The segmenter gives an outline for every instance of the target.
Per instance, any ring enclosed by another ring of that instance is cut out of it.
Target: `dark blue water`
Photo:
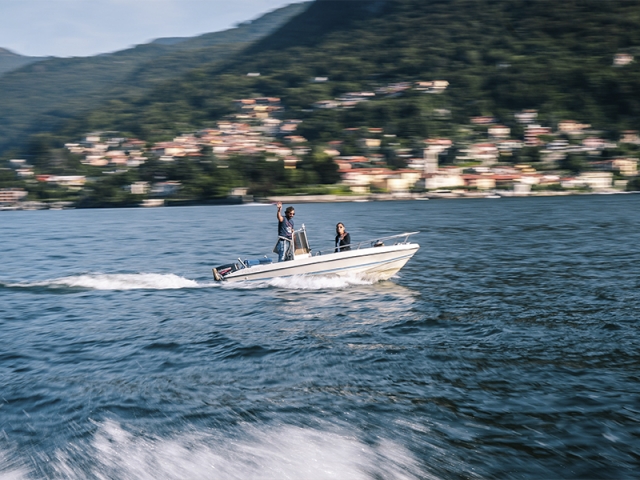
[[[276,239],[276,214],[274,206],[1,212],[2,246],[0,280],[0,478],[212,479],[637,478],[640,464],[640,195],[295,205],[297,226],[305,222],[313,249],[331,248],[335,222],[344,221],[354,241],[417,229],[421,250],[393,280],[376,283],[359,279],[293,279],[219,286],[211,279],[211,267],[232,259],[269,253]]]

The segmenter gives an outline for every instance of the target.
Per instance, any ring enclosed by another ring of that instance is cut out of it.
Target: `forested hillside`
[[[289,115],[306,119],[302,132],[311,139],[332,136],[345,127],[363,125],[382,127],[405,136],[424,136],[443,130],[451,132],[451,125],[465,123],[471,115],[493,115],[506,124],[513,121],[513,111],[525,108],[538,108],[541,120],[553,122],[565,118],[587,122],[613,136],[623,129],[638,128],[640,119],[640,63],[636,61],[621,68],[613,66],[615,53],[640,53],[640,3],[627,0],[586,0],[562,2],[547,0],[396,0],[348,1],[317,0],[304,13],[225,64],[206,65],[188,72],[183,78],[158,85],[153,91],[140,97],[127,96],[127,102],[115,99],[64,129],[65,135],[77,135],[82,130],[113,129],[151,140],[166,139],[181,131],[206,126],[233,110],[232,99],[260,95],[281,97]],[[373,88],[388,82],[445,79],[450,85],[445,95],[415,98],[409,94],[401,99],[362,104],[352,110],[308,112],[313,102],[330,99],[347,92]],[[442,122],[434,111],[450,111],[450,122]],[[312,77],[327,76],[330,80],[322,84],[309,82]],[[247,72],[260,72],[260,77],[248,77]]]
[[[0,76],[10,71],[15,70],[26,65],[40,61],[44,59],[43,57],[30,57],[17,54],[3,48],[0,48]]]
[[[118,104],[125,105],[133,98],[138,98],[156,85],[181,75],[197,67],[218,62],[241,50],[252,42],[267,35],[306,8],[308,4],[298,3],[272,12],[252,22],[246,22],[236,28],[221,32],[207,34],[197,37],[166,42],[161,40],[115,53],[81,58],[50,58],[7,73],[0,78],[0,154],[8,149],[23,146],[28,135],[54,130],[69,119],[96,108],[100,109],[103,102],[118,98]]]

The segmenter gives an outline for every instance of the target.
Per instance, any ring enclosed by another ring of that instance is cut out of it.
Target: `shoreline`
[[[437,192],[353,195],[298,195],[255,197],[248,195],[240,197],[235,196],[217,200],[203,201],[180,201],[168,199],[161,203],[154,204],[104,205],[87,207],[71,205],[62,205],[58,202],[51,204],[36,202],[28,202],[24,205],[17,204],[0,206],[0,211],[17,211],[87,209],[124,208],[150,208],[188,206],[220,206],[258,204],[267,204],[279,202],[295,204],[312,203],[380,202],[385,201],[414,201],[460,199],[490,199],[513,198],[601,195],[640,194],[640,191],[605,190],[593,192],[559,191],[560,192],[546,191],[523,193],[516,193],[512,191],[494,192]]]
[[[254,203],[273,203],[279,201],[286,203],[317,203],[362,202],[419,200],[453,199],[489,199],[510,198],[544,197],[559,196],[636,194],[640,192],[628,191],[606,190],[608,191],[589,192],[561,191],[557,192],[549,191],[530,192],[522,194],[510,191],[498,192],[430,192],[417,194],[413,193],[354,195],[305,195],[271,196],[263,198],[256,198]]]

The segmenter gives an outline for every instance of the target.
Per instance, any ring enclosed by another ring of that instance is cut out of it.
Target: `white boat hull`
[[[224,276],[224,280],[229,282],[263,280],[278,277],[286,277],[298,275],[328,275],[333,276],[360,275],[374,277],[379,280],[386,280],[398,272],[419,249],[419,245],[415,243],[405,243],[393,245],[374,247],[299,258],[293,260],[244,268]]]

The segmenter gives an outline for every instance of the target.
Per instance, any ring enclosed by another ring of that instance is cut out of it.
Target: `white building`
[[[427,147],[423,150],[424,168],[424,174],[436,173],[438,169],[438,156],[452,146],[452,141],[449,139],[426,139]]]
[[[617,53],[614,58],[614,62],[613,62],[615,66],[622,66],[627,65],[633,62],[634,58],[634,56],[630,54],[626,53]]]
[[[124,188],[128,191],[133,194],[140,195],[148,193],[150,189],[150,186],[148,182],[140,181],[141,182],[136,182]]]
[[[84,176],[73,175],[65,176],[61,176],[49,175],[46,181],[49,183],[53,183],[58,185],[67,187],[72,188],[80,188],[84,186],[86,182],[86,177]]]
[[[538,114],[537,110],[530,109],[524,110],[515,114],[516,122],[523,124],[529,124],[534,122],[537,118]]]
[[[438,170],[436,173],[426,173],[418,184],[428,190],[449,189],[449,188],[462,187],[466,184],[459,171],[445,170]]]
[[[588,187],[594,190],[603,190],[611,188],[613,184],[613,173],[609,172],[585,172],[576,177],[562,179],[561,184],[562,188],[573,188]]]
[[[488,130],[488,134],[492,137],[497,138],[508,138],[510,134],[510,128],[506,126],[502,125],[492,125],[494,126],[490,126]]]
[[[28,192],[23,189],[19,188],[5,188],[0,190],[0,203],[13,203],[17,202],[21,200],[27,196]]]
[[[482,161],[483,165],[490,165],[497,162],[499,153],[497,146],[493,143],[480,143],[476,144],[472,144],[468,151],[468,155],[475,160]]]

